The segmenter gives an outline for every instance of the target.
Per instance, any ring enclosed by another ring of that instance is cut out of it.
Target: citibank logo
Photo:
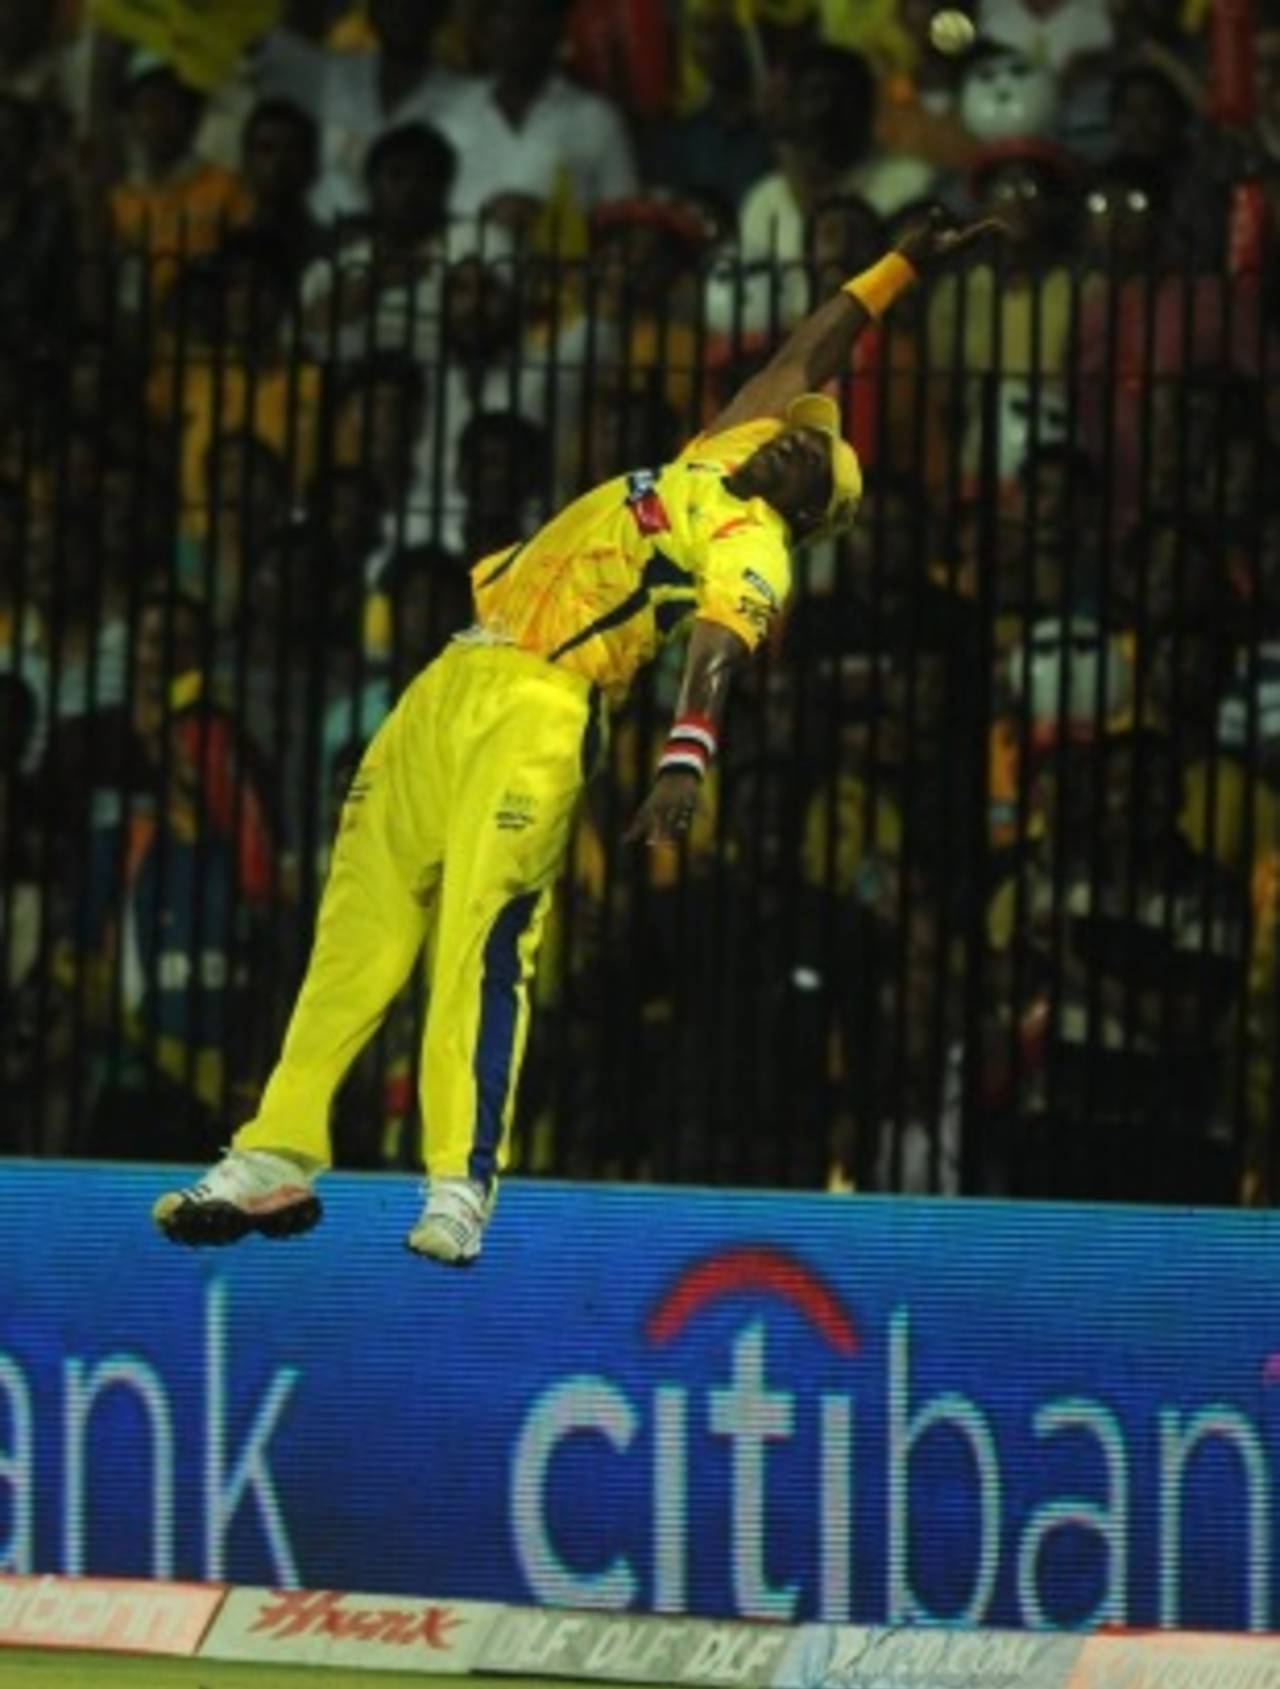
[[[861,1346],[858,1334],[843,1306],[823,1280],[811,1269],[793,1257],[769,1246],[748,1246],[721,1251],[685,1270],[651,1313],[646,1325],[646,1336],[657,1346],[677,1338],[692,1318],[710,1303],[744,1292],[767,1293],[787,1303],[807,1319],[837,1352],[853,1356]]]
[[[735,1608],[743,1616],[788,1620],[795,1615],[801,1591],[794,1582],[772,1582],[766,1561],[768,1448],[799,1435],[816,1447],[813,1491],[818,1533],[819,1611],[833,1618],[847,1617],[850,1574],[852,1399],[847,1392],[819,1392],[816,1399],[769,1386],[767,1305],[792,1310],[836,1357],[853,1359],[863,1343],[848,1310],[821,1276],[799,1259],[771,1245],[751,1244],[723,1249],[688,1266],[650,1309],[642,1333],[654,1351],[669,1352],[702,1314],[715,1305],[741,1303],[743,1319],[730,1334],[731,1363],[727,1382],[703,1390],[659,1377],[645,1400],[602,1372],[572,1374],[548,1386],[533,1403],[517,1437],[511,1472],[511,1519],[515,1553],[533,1598],[544,1604],[619,1610],[634,1606],[642,1590],[636,1552],[617,1551],[600,1565],[582,1565],[553,1531],[549,1515],[590,1514],[593,1535],[615,1497],[644,1495],[651,1570],[651,1608],[656,1612],[683,1613],[689,1609],[690,1443],[695,1434],[723,1439],[728,1461],[732,1590]],[[555,1455],[575,1438],[602,1439],[618,1460],[615,1477],[592,1486],[590,1509],[556,1487]]]
[[[872,1343],[823,1276],[787,1252],[756,1243],[732,1245],[688,1264],[645,1313],[635,1346],[622,1344],[601,1369],[556,1379],[531,1404],[512,1451],[510,1514],[515,1554],[532,1599],[546,1605],[714,1613],[787,1622],[810,1616],[841,1625],[859,1613],[893,1625],[1007,1623],[1038,1629],[1144,1623],[1184,1629],[1199,1566],[1228,1622],[1259,1632],[1273,1628],[1275,1472],[1266,1424],[1230,1396],[1203,1400],[1132,1397],[1126,1382],[1055,1332],[1059,1356],[1041,1388],[1037,1354],[1012,1359],[1006,1387],[955,1389],[938,1372],[964,1339],[924,1314],[923,1337],[906,1296],[889,1307]],[[1234,1565],[1226,1580],[1211,1560],[1229,1542]],[[1132,1567],[1148,1566],[1154,1592],[1131,1587]],[[921,1388],[915,1350],[930,1348],[929,1386]],[[1071,1554],[1054,1550],[1068,1532]]]

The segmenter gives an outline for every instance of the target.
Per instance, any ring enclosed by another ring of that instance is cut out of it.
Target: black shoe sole
[[[323,1214],[322,1203],[314,1196],[262,1216],[251,1215],[227,1202],[185,1203],[158,1225],[170,1242],[189,1247],[219,1247],[235,1243],[254,1232],[274,1241],[291,1238],[307,1233],[318,1224]]]

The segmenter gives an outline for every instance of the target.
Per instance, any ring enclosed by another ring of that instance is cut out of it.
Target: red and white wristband
[[[676,718],[672,726],[657,769],[658,774],[676,771],[693,773],[701,780],[704,776],[718,749],[718,734],[714,723],[707,717],[695,713]]]

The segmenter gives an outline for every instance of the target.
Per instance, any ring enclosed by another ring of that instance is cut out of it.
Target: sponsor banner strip
[[[1091,1635],[813,1624],[798,1626],[628,1614],[503,1607],[491,1603],[318,1591],[289,1591],[156,1581],[0,1574],[0,1645],[100,1651],[447,1674],[488,1672],[642,1684],[720,1686],[731,1689],[1001,1689],[1280,1689],[1280,1638],[1276,1636],[1159,1632]]]
[[[497,1618],[476,1659],[477,1670],[499,1673],[543,1675],[638,1684],[740,1686],[744,1689],[768,1689],[794,1633],[794,1628],[757,1623],[666,1618],[607,1613],[506,1609]]]
[[[223,1602],[224,1592],[219,1586],[157,1581],[0,1574],[0,1645],[183,1656],[195,1655],[214,1615]]]
[[[1076,1666],[1067,1683],[1067,1689],[1280,1689],[1280,1637],[1184,1633],[1148,1633],[1139,1635],[1098,1635],[1084,1639]]]
[[[881,1689],[890,1683],[897,1689],[1064,1689],[1081,1648],[1082,1638],[1075,1635],[930,1628],[898,1629],[810,1624],[797,1631],[775,1677],[773,1689]]]
[[[326,1591],[289,1591],[251,1588],[231,1590],[200,1651],[201,1657],[255,1662],[349,1666],[371,1671],[459,1674],[469,1672],[499,1609],[494,1604]]]

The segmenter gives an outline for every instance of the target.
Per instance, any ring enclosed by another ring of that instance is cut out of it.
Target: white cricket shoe
[[[452,1266],[470,1266],[481,1251],[484,1230],[496,1204],[496,1181],[487,1193],[482,1185],[468,1178],[434,1178],[427,1182],[427,1198],[420,1220],[406,1238],[407,1247],[415,1253]]]
[[[232,1243],[254,1232],[275,1239],[291,1237],[310,1230],[321,1219],[322,1207],[312,1188],[320,1164],[304,1156],[275,1151],[230,1149],[195,1186],[161,1195],[152,1210],[153,1220],[169,1240],[191,1246],[214,1246]]]

